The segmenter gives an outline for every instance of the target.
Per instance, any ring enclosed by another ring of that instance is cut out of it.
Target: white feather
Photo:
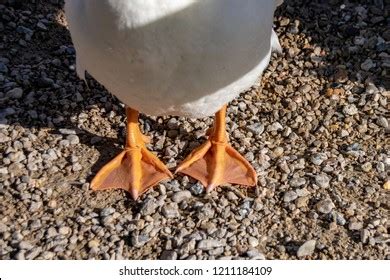
[[[272,50],[280,54],[283,52],[283,51],[278,38],[277,35],[274,30],[272,30],[271,41]]]
[[[281,49],[276,36],[272,31],[273,13],[277,2],[266,0],[130,0],[66,0],[66,12],[73,41],[76,49],[78,74],[82,77],[85,69],[124,103],[144,113],[152,115],[176,115],[194,117],[204,117],[214,113],[241,93],[252,86],[268,65],[272,49]]]
[[[284,1],[285,0],[275,0],[277,5],[278,6],[282,5]]]

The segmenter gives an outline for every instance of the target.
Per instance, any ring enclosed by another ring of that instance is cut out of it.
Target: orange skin
[[[257,176],[255,171],[248,161],[236,151],[233,147],[229,145],[226,132],[226,112],[227,106],[225,105],[221,110],[216,113],[213,129],[210,132],[208,140],[203,144],[192,152],[179,166],[176,171],[192,177],[198,180],[206,187],[208,193],[218,186],[229,183],[251,186],[255,186],[257,182]]]
[[[146,191],[157,184],[164,179],[173,178],[172,174],[164,164],[145,147],[146,138],[140,131],[138,123],[139,112],[130,108],[126,108],[127,122],[127,130],[126,145],[124,150],[101,169],[96,175],[91,184],[93,190],[102,190],[120,188],[128,191],[135,200]],[[192,177],[198,180],[206,187],[206,191],[208,192],[221,185],[229,183],[251,186],[255,186],[257,182],[257,176],[255,171],[248,161],[243,157],[232,147],[228,144],[225,126],[227,105],[216,113],[214,125],[206,142],[192,152],[179,166],[176,171]]]
[[[120,188],[128,191],[135,200],[143,193],[164,179],[173,178],[172,174],[166,166],[153,154],[145,147],[146,138],[139,129],[138,120],[139,112],[130,108],[126,108],[127,122],[127,133],[125,149],[117,156],[104,166],[96,175],[92,181],[91,184],[93,190],[103,190],[107,189]]]

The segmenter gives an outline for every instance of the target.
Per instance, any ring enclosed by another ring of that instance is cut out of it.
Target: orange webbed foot
[[[162,180],[174,177],[168,169],[158,158],[145,148],[141,148],[128,148],[123,151],[102,168],[96,175],[92,181],[91,184],[93,190],[103,190],[119,188],[128,191],[135,200],[142,194],[150,188],[154,186]]]
[[[138,126],[138,112],[129,108],[126,109],[128,120],[126,146],[124,150],[107,164],[99,171],[91,182],[91,186],[93,190],[103,190],[119,188],[128,191],[135,200],[142,194],[150,188],[154,186],[162,180],[174,177],[166,166],[152,153],[146,148],[145,143],[148,143],[148,138],[141,133]]]
[[[207,141],[191,153],[179,166],[176,171],[192,177],[200,181],[206,188],[207,193],[216,187],[228,183],[249,186],[255,186],[257,183],[257,176],[255,170],[246,159],[242,156],[231,146],[228,143],[225,130],[225,122],[226,106],[216,114],[215,123],[214,127],[206,133],[209,137]]]

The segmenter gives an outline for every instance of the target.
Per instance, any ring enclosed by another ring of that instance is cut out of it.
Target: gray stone
[[[0,175],[4,175],[8,174],[8,168],[4,167],[1,167],[0,170]]]
[[[0,233],[5,233],[6,232],[8,228],[4,223],[0,222]]]
[[[6,135],[5,134],[0,132],[0,143],[5,143],[11,140],[11,138]]]
[[[174,251],[170,250],[167,250],[163,251],[160,257],[161,260],[177,260],[177,253]]]
[[[361,167],[363,171],[367,173],[371,171],[372,170],[372,166],[371,162],[367,162],[363,164],[362,163]]]
[[[327,214],[331,212],[335,206],[333,202],[329,199],[324,199],[316,204],[316,208],[320,213]]]
[[[178,207],[176,203],[171,203],[164,205],[162,208],[162,213],[165,217],[169,219],[171,218],[175,218],[179,216],[180,216],[178,209]]]
[[[18,260],[25,260],[25,250],[21,250],[15,255],[15,259]]]
[[[278,122],[275,122],[273,123],[267,127],[267,130],[272,132],[273,131],[278,131],[283,130],[283,126]]]
[[[343,215],[343,214],[337,212],[336,215],[336,220],[337,224],[342,225],[340,226],[344,226],[346,224],[346,220]]]
[[[248,241],[249,245],[253,247],[257,247],[259,244],[259,242],[257,238],[250,236],[249,238],[248,236]]]
[[[48,251],[44,251],[46,252],[42,252],[40,256],[42,259],[46,260],[50,260],[54,258],[55,257],[55,253]]]
[[[237,201],[238,199],[238,197],[234,192],[230,191],[226,193],[226,196],[228,200],[233,201]]]
[[[76,133],[76,131],[72,129],[60,128],[59,131],[61,134],[68,135],[75,135]]]
[[[170,118],[168,122],[167,121],[167,125],[168,129],[173,130],[175,130],[179,128],[179,124],[176,118]]]
[[[285,26],[289,25],[290,21],[290,19],[285,17],[286,18],[281,19],[279,23],[280,26]]]
[[[23,152],[24,151],[19,151],[15,152],[8,154],[7,158],[12,162],[20,162],[26,159],[26,157]]]
[[[65,147],[69,146],[70,145],[70,141],[65,139],[64,139],[60,141],[59,144],[60,146]]]
[[[309,84],[305,84],[305,85],[300,86],[298,90],[300,92],[306,94],[304,93],[309,93],[311,90],[311,86]]]
[[[247,251],[246,254],[250,259],[259,260],[264,260],[266,259],[265,256],[256,249],[251,249]]]
[[[72,165],[72,170],[76,172],[82,170],[83,168],[81,164],[77,162]]]
[[[0,73],[7,73],[8,72],[8,68],[4,63],[0,61]]]
[[[220,240],[210,239],[204,239],[206,240],[202,240],[198,242],[197,248],[201,250],[210,250],[216,248],[224,246]]]
[[[367,243],[370,236],[369,231],[367,229],[363,229],[361,232],[360,238],[361,236],[361,241],[364,245],[365,244]]]
[[[389,123],[387,119],[385,117],[381,116],[379,118],[378,116],[377,123],[378,125],[382,127],[387,129],[389,127]]]
[[[66,140],[68,140],[71,145],[79,144],[80,140],[79,142],[79,137],[76,135],[70,134],[72,135],[68,135],[66,138]]]
[[[155,213],[157,206],[158,208],[157,202],[156,200],[152,198],[149,198],[145,200],[140,210],[141,215],[145,215],[144,216],[153,214],[154,213]]]
[[[296,189],[295,192],[297,193],[298,197],[305,197],[311,194],[310,193],[306,188],[305,188],[301,188],[303,189]]]
[[[205,190],[204,186],[199,182],[198,182],[194,184],[190,187],[190,192],[194,195],[198,195],[202,194]]]
[[[329,187],[330,179],[326,174],[319,174],[315,176],[315,181],[316,185],[322,188],[326,188]]]
[[[37,27],[42,30],[45,31],[47,30],[47,28],[45,24],[43,22],[39,21],[37,24]]]
[[[32,212],[37,212],[42,206],[42,202],[40,201],[33,201],[30,206],[29,211]]]
[[[316,153],[311,156],[311,162],[314,164],[319,166],[320,165],[326,160],[328,159],[327,155],[324,153]]]
[[[131,242],[134,247],[139,248],[140,248],[146,244],[151,238],[148,234],[140,234],[138,233],[140,232],[136,231],[132,233],[131,238]]]
[[[343,107],[343,113],[347,115],[352,115],[350,116],[358,114],[358,110],[356,106],[353,104],[348,104]]]
[[[88,242],[88,246],[90,249],[99,247],[100,243],[97,239],[93,239]]]
[[[377,65],[371,60],[373,59],[367,58],[361,65],[361,69],[365,71],[369,71],[374,67]]]
[[[265,128],[263,124],[259,123],[254,123],[256,124],[252,124],[248,126],[247,127],[248,131],[252,132],[255,136],[258,135],[258,136],[262,134],[263,133]]]
[[[294,187],[298,187],[302,186],[306,184],[306,179],[302,178],[292,178],[290,181],[290,186]]]
[[[46,238],[49,238],[47,239],[57,236],[57,230],[53,227],[49,227],[46,232]]]
[[[289,202],[293,201],[298,198],[298,196],[296,192],[294,191],[288,191],[284,194],[283,199],[284,202]]]
[[[343,129],[341,130],[339,136],[340,134],[340,137],[344,138],[348,136],[349,136],[349,132],[347,130]]]
[[[30,250],[34,247],[33,246],[30,242],[26,241],[21,241],[18,245],[19,249],[26,250]]]
[[[301,258],[301,257],[310,256],[314,253],[315,248],[316,244],[316,240],[310,240],[308,241],[307,241],[299,247],[298,251],[297,252],[297,256]]]
[[[191,198],[192,196],[190,191],[184,190],[185,191],[180,191],[173,194],[172,199],[173,202],[179,203],[183,201]]]
[[[69,234],[71,230],[70,227],[65,226],[61,226],[63,227],[60,227],[58,231],[59,233],[59,234],[63,235],[67,235]]]
[[[6,93],[6,94],[9,98],[16,99],[20,99],[23,95],[23,89],[21,88],[15,88],[11,90]]]
[[[27,252],[27,254],[25,256],[27,260],[32,260],[36,258],[42,251],[42,248],[40,247],[36,247]]]
[[[349,229],[352,230],[361,230],[363,227],[363,223],[361,222],[350,222],[348,226]]]
[[[116,212],[114,208],[110,207],[106,207],[108,208],[103,208],[100,212],[100,216],[102,217],[106,217],[111,215]]]

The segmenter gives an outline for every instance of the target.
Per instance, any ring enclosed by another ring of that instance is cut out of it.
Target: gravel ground
[[[279,8],[275,17],[275,26],[285,53],[274,57],[260,84],[232,102],[228,110],[228,127],[231,143],[253,164],[259,175],[259,184],[254,190],[228,185],[206,196],[200,184],[185,176],[161,184],[148,192],[135,203],[124,191],[91,192],[89,183],[96,171],[119,151],[124,143],[125,123],[123,105],[90,77],[86,86],[75,74],[75,53],[66,26],[62,0],[0,0],[0,194],[0,259],[242,259],[390,259],[389,210],[390,169],[389,110],[390,84],[389,77],[390,55],[390,0],[354,1],[288,1]],[[141,117],[143,131],[152,137],[151,149],[172,168],[205,139],[205,131],[212,123],[212,118],[200,119]]]

